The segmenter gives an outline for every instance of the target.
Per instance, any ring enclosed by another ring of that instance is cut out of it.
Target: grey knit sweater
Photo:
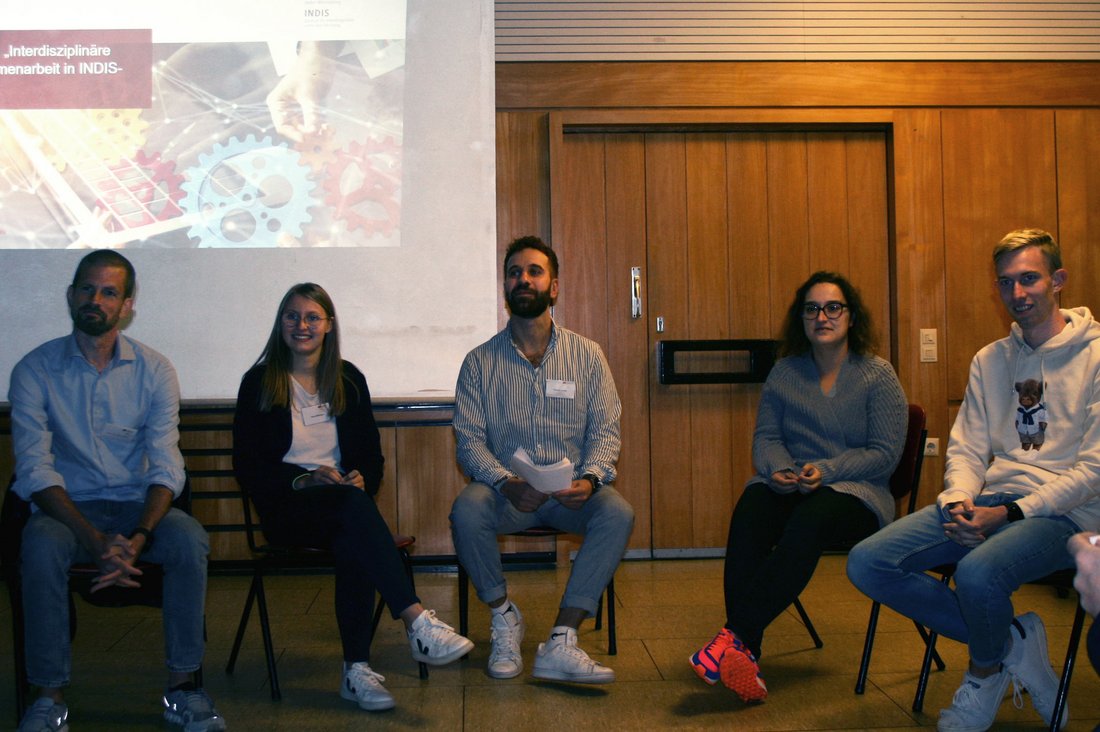
[[[893,520],[895,511],[894,500],[889,491],[889,479],[901,456],[907,429],[907,403],[905,395],[891,365],[880,357],[851,355],[842,366],[832,392],[827,395],[820,390],[820,376],[811,354],[782,358],[769,374],[761,396],[753,442],[753,463],[757,473],[748,483],[766,482],[773,490],[786,491],[771,484],[772,473],[788,469],[799,472],[806,463],[813,463],[822,473],[822,484],[860,499],[878,518],[881,527]]]

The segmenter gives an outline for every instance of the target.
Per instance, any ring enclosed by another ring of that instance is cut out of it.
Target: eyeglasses
[[[324,322],[331,319],[314,313],[307,313],[303,318],[299,313],[292,311],[287,311],[282,314],[282,322],[289,327],[297,327],[303,320],[310,330],[315,330]]]
[[[822,311],[826,316],[829,320],[837,320],[848,307],[845,303],[834,301],[829,301],[822,306],[812,302],[807,302],[803,304],[801,312],[804,319],[809,320],[815,320]]]

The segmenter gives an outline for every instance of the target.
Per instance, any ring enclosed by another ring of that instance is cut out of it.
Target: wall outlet
[[[926,456],[940,456],[940,443],[939,438],[927,438],[925,443],[924,454]]]

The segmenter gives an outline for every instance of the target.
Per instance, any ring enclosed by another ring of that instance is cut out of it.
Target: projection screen
[[[240,375],[258,357],[274,320],[279,297],[294,283],[314,280],[335,298],[345,357],[362,367],[376,397],[450,396],[463,354],[492,334],[497,323],[492,0],[277,0],[260,4],[234,0],[198,0],[175,6],[128,0],[102,4],[61,1],[24,5],[1,0],[7,27],[0,31],[0,267],[6,276],[1,299],[20,327],[10,328],[0,351],[0,378],[5,384],[16,361],[37,344],[71,330],[64,295],[77,261],[91,247],[119,248],[134,263],[139,277],[134,316],[125,333],[163,352],[177,367],[185,400],[235,397]]]

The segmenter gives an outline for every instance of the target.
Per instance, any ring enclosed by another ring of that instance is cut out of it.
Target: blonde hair
[[[999,262],[1000,258],[1006,255],[1031,246],[1037,247],[1042,253],[1051,273],[1062,268],[1062,260],[1059,246],[1050,233],[1040,229],[1029,228],[1015,230],[1006,234],[994,248],[992,256],[995,265]]]

